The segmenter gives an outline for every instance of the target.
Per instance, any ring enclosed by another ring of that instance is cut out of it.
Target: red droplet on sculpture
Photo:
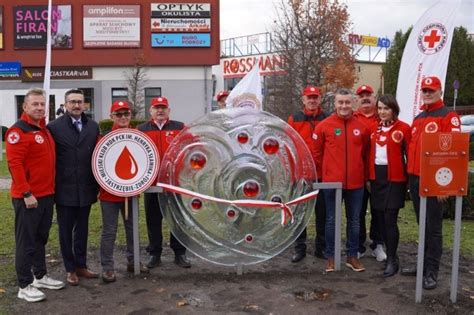
[[[250,234],[248,234],[247,236],[246,234],[245,241],[249,243],[253,241],[253,236]]]
[[[279,149],[279,143],[276,139],[272,138],[271,138],[264,140],[263,147],[264,151],[268,154],[275,154]]]
[[[138,171],[138,167],[137,163],[132,155],[126,145],[122,151],[117,160],[115,166],[115,171],[117,176],[123,180],[127,180],[131,179],[135,177]]]
[[[192,155],[190,159],[190,164],[193,169],[202,169],[205,165],[207,161],[205,156],[201,153],[196,153]]]
[[[257,182],[253,181],[249,181],[245,183],[243,187],[243,192],[246,197],[256,197],[259,192],[259,186]]]
[[[192,208],[196,210],[200,209],[202,207],[202,203],[201,200],[197,199],[193,199],[191,203]]]
[[[239,143],[244,144],[248,142],[249,138],[248,134],[243,132],[238,134],[237,139]]]
[[[236,214],[235,210],[231,209],[227,210],[227,216],[230,218],[234,218]]]

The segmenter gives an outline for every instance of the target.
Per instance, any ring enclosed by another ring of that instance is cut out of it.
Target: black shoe
[[[181,254],[183,255],[176,255],[174,261],[174,263],[178,265],[179,267],[186,268],[190,268],[191,266],[191,264],[189,260],[188,259],[185,254]]]
[[[399,265],[397,260],[395,259],[389,259],[388,261],[387,259],[387,264],[382,276],[384,278],[390,277],[394,275],[398,272],[399,268]]]
[[[430,274],[431,275],[425,276],[423,278],[423,288],[429,290],[435,289],[437,286],[437,281],[436,277]]]
[[[292,263],[296,263],[299,262],[305,258],[306,254],[305,252],[296,252],[293,256],[291,260]]]
[[[161,265],[161,260],[160,256],[155,255],[151,255],[146,265],[146,267],[148,267],[150,269],[154,268],[160,265]]]
[[[415,267],[405,267],[407,268],[402,268],[400,273],[404,276],[416,276],[417,272],[417,268]]]
[[[315,254],[315,257],[322,259],[327,259],[324,253],[324,250],[316,250],[314,256]]]

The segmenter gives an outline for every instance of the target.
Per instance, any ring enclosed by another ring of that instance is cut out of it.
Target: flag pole
[[[52,14],[52,0],[48,0],[48,12],[47,31],[46,54],[45,64],[44,77],[43,89],[45,90],[46,101],[45,112],[46,124],[49,120],[50,94],[50,86],[51,64],[51,36]]]

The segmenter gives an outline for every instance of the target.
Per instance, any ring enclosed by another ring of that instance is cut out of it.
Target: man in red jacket
[[[169,119],[170,112],[169,103],[166,97],[158,97],[151,100],[150,113],[151,117],[150,121],[139,125],[137,129],[147,134],[153,140],[157,147],[161,158],[163,157],[169,145],[173,139],[184,127],[184,123]],[[150,257],[146,267],[153,268],[161,264],[161,258],[163,238],[162,233],[162,222],[163,218],[158,199],[158,193],[146,193],[144,196],[146,218],[149,243],[147,247]],[[175,256],[174,262],[179,266],[185,268],[190,268],[191,264],[186,255],[186,249],[170,232],[170,246],[174,252]]]
[[[379,120],[377,113],[376,102],[373,88],[369,85],[361,85],[356,91],[358,109],[353,115],[358,119],[365,124],[368,129],[371,130],[377,127]],[[378,222],[380,222],[376,216],[380,215],[371,209],[370,236],[371,242],[370,247],[372,250],[372,255],[380,262],[384,261],[387,257],[383,247],[382,231],[380,229]],[[367,209],[369,204],[370,194],[368,190],[364,188],[364,194],[360,219],[359,250],[359,257],[364,256],[366,250],[365,245],[367,236],[366,229],[366,217]]]
[[[289,116],[288,120],[288,124],[296,130],[303,139],[310,150],[312,150],[314,145],[312,134],[317,125],[328,116],[322,110],[321,105],[321,96],[319,88],[312,86],[307,86],[302,92],[302,97],[303,109],[294,114]],[[321,189],[315,207],[316,234],[315,245],[315,256],[319,258],[324,258],[325,242],[325,226],[326,212],[324,199],[322,190]],[[295,242],[295,253],[291,260],[294,263],[301,261],[306,255],[306,244],[307,232],[305,228]],[[318,180],[321,181],[321,174],[318,173]]]
[[[47,274],[45,255],[45,247],[48,240],[53,214],[55,179],[55,146],[53,138],[45,125],[45,92],[37,87],[27,91],[23,105],[23,113],[20,119],[6,132],[6,152],[8,165],[12,178],[11,193],[15,214],[15,239],[16,243],[15,264],[19,288],[18,297],[32,303],[43,300],[47,297],[38,288],[61,289],[66,285],[62,282],[52,279]]]
[[[432,76],[423,78],[421,85],[423,104],[421,108],[423,110],[419,115],[414,118],[411,129],[411,140],[408,147],[408,160],[407,169],[409,176],[409,187],[418,221],[419,219],[419,209],[420,205],[419,186],[421,157],[421,142],[422,134],[426,133],[449,132],[460,132],[460,119],[456,112],[449,110],[444,104],[442,97],[442,89],[441,82],[438,77]],[[426,235],[424,263],[423,287],[426,289],[434,289],[437,285],[437,278],[442,252],[442,227],[443,215],[442,202],[446,201],[446,197],[427,197],[426,230]],[[401,272],[404,275],[416,275],[416,268],[403,268]]]
[[[314,158],[318,169],[318,174],[322,174],[322,182],[342,182],[343,189],[342,196],[345,203],[347,222],[347,257],[346,266],[358,272],[366,270],[358,259],[359,235],[360,225],[359,220],[365,183],[367,178],[366,173],[366,161],[369,145],[369,132],[365,125],[353,116],[353,102],[354,96],[349,89],[339,89],[335,94],[335,113],[330,116],[316,126],[313,136],[315,143]],[[326,272],[334,271],[335,217],[335,189],[329,189],[324,192],[326,204],[326,226],[325,230],[327,263]]]

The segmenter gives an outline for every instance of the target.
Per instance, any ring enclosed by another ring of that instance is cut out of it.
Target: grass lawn
[[[9,285],[14,285],[15,281],[14,260],[14,214],[11,203],[10,197],[8,192],[0,192],[0,232],[1,247],[0,248],[0,264],[3,266],[0,269],[0,288]],[[401,238],[401,242],[416,242],[418,235],[418,228],[412,206],[409,201],[406,207],[400,211],[399,223]],[[91,213],[89,232],[89,246],[91,250],[97,250],[99,247],[101,228],[101,217],[99,205],[97,202],[93,207]],[[462,226],[462,231],[461,254],[467,256],[473,256],[474,250],[474,221],[463,221]],[[59,256],[58,230],[57,225],[53,223],[46,252],[54,256]],[[452,249],[454,223],[452,220],[444,220],[444,246]],[[139,225],[140,227],[140,243],[142,247],[147,243],[146,227],[143,207],[141,204]],[[121,245],[125,245],[125,238],[122,223],[120,223],[119,234],[117,242]],[[314,220],[310,220],[310,224],[308,228],[308,239],[314,238],[315,230]],[[168,238],[168,228],[165,223],[164,230],[164,238]],[[367,218],[367,222],[370,222],[370,218]],[[341,231],[345,231],[344,227]]]
[[[10,174],[8,170],[6,159],[6,157],[4,153],[2,153],[2,160],[0,162],[0,177],[5,176],[10,176]],[[3,150],[5,147],[3,142],[2,147]]]

